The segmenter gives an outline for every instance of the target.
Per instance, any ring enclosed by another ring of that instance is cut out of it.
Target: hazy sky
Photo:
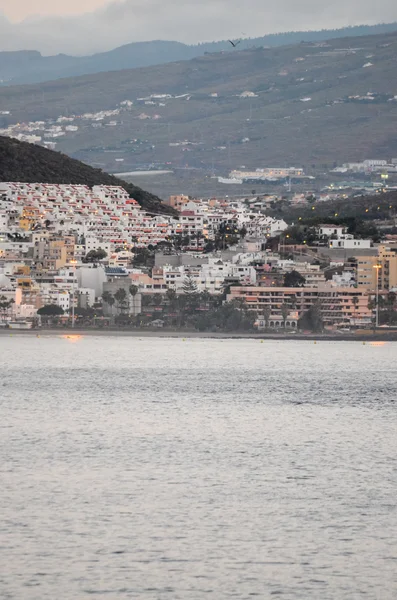
[[[0,0],[0,9],[5,15],[9,19],[13,21],[19,21],[31,15],[67,15],[76,14],[84,12],[90,12],[106,4],[105,0],[69,0],[66,2],[63,0],[34,0],[34,2],[31,0]]]
[[[112,48],[130,42],[157,39],[170,39],[190,43],[246,36],[255,37],[273,32],[342,27],[348,25],[397,21],[397,0],[391,0],[271,0],[123,0],[109,3],[101,0],[5,0],[0,0],[0,50],[36,49],[45,54],[64,52],[75,54],[91,53]]]

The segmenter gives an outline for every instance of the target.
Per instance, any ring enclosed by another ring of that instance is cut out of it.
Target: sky
[[[344,27],[350,25],[397,21],[397,0],[317,0],[221,0],[119,0],[111,2],[98,0],[0,0],[0,50],[35,49],[46,55],[62,52],[75,55],[88,54],[108,50],[126,43],[158,39],[175,40],[187,43],[244,37],[257,37],[270,33],[286,31]]]

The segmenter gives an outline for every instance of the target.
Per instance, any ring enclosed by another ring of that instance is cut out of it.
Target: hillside
[[[137,200],[142,207],[149,211],[157,213],[171,213],[170,209],[162,204],[158,198],[134,185],[107,174],[57,152],[31,144],[0,136],[0,182],[12,181],[27,182],[31,183],[84,184],[91,187],[95,185],[102,185],[123,186],[133,198]]]
[[[0,111],[11,113],[0,116],[0,124],[5,135],[29,132],[55,142],[58,150],[110,171],[123,172],[153,164],[174,168],[191,167],[223,173],[243,165],[248,168],[289,164],[310,167],[325,168],[341,162],[397,156],[397,139],[391,127],[397,116],[397,33],[390,33],[279,47],[271,49],[262,48],[212,54],[190,60],[138,69],[104,73],[32,85],[3,88],[0,98]],[[27,125],[28,121],[46,121]]]
[[[109,71],[144,67],[195,58],[209,53],[229,51],[233,51],[231,46],[227,40],[193,45],[189,45],[174,41],[155,41],[130,43],[107,52],[103,52],[88,56],[70,56],[63,54],[52,56],[42,56],[38,51],[18,51],[0,52],[0,85],[10,85],[32,83]],[[385,33],[397,30],[397,23],[392,24],[366,25],[357,26],[334,30],[308,31],[300,31],[271,34],[256,38],[243,39],[239,45],[239,50],[255,47],[274,47],[298,43],[302,41],[311,42],[323,41],[327,39]]]

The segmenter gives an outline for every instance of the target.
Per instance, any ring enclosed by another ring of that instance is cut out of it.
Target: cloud
[[[125,0],[111,3],[91,13],[72,16],[37,17],[13,24],[0,14],[0,50],[36,49],[46,54],[66,53],[76,55],[108,50],[126,43],[156,39],[175,40],[187,43],[216,40],[242,36],[242,32],[252,37],[283,31],[334,28],[357,24],[374,24],[379,22],[380,15],[384,22],[397,21],[397,3],[393,0],[380,0],[376,3],[365,0],[299,0],[247,0],[242,3],[238,0],[154,0]]]

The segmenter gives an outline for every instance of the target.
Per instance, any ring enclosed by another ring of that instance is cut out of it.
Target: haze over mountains
[[[90,56],[71,56],[64,54],[60,54],[52,56],[42,56],[40,52],[29,49],[11,52],[0,52],[0,85],[35,83],[57,79],[101,72],[150,66],[158,64],[191,59],[212,52],[234,51],[228,40],[194,45],[189,45],[174,41],[155,41],[132,43],[118,47],[111,51],[94,54]],[[363,25],[333,30],[309,31],[300,31],[266,35],[262,37],[241,40],[238,46],[239,51],[250,48],[264,46],[274,47],[298,43],[302,41],[313,42],[334,38],[358,36],[385,33],[397,30],[397,23],[370,25]]]
[[[290,45],[267,49],[259,48],[212,54],[174,63],[130,70],[108,72],[32,85],[4,87],[0,93],[0,108],[0,124],[4,135],[19,135],[24,130],[56,144],[56,149],[111,172],[124,172],[153,165],[171,168],[201,168],[209,172],[226,173],[237,167],[326,165],[369,158],[397,156],[397,140],[393,128],[397,115],[397,32]]]

